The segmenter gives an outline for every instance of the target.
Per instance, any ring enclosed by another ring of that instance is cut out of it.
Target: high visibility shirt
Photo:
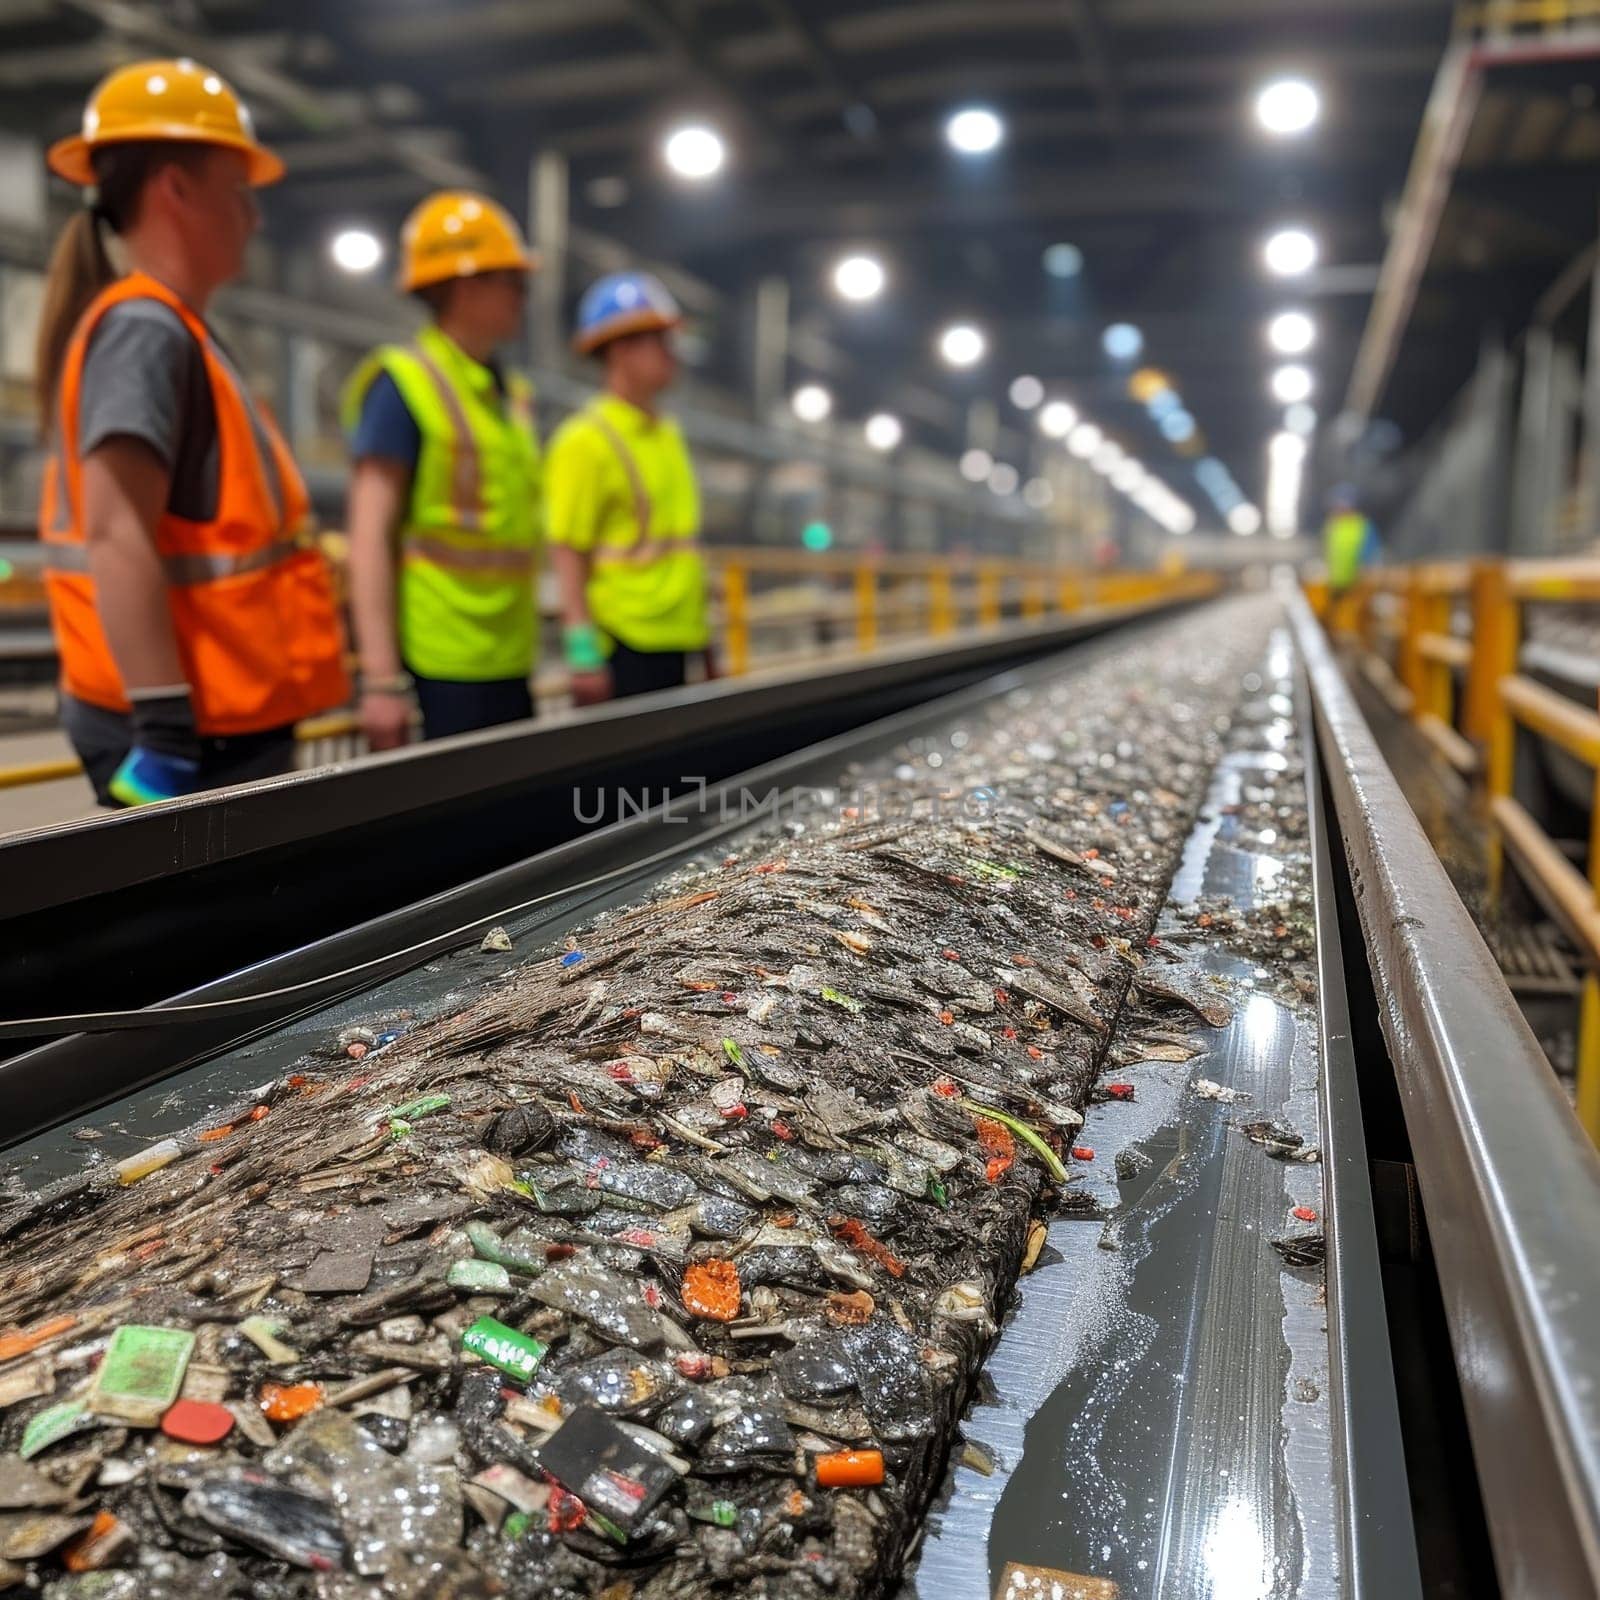
[[[536,562],[541,526],[541,467],[530,385],[517,374],[507,378],[504,396],[492,370],[471,357],[438,328],[429,326],[411,346],[385,346],[369,355],[344,390],[343,422],[353,435],[368,390],[381,372],[390,375],[420,431],[421,445],[401,536],[396,596],[401,657],[412,670],[428,677],[477,682],[527,675],[536,659],[538,634]]]
[[[92,705],[126,713],[130,705],[101,623],[84,537],[79,425],[84,361],[95,327],[113,307],[135,299],[157,300],[176,314],[200,349],[212,399],[219,446],[219,479],[215,510],[207,521],[195,521],[166,512],[156,527],[154,543],[168,582],[168,600],[183,674],[191,690],[198,732],[215,737],[276,729],[346,701],[350,689],[343,667],[343,636],[327,566],[313,543],[309,496],[289,450],[265,408],[248,401],[202,320],[165,284],[136,272],[107,287],[86,309],[69,343],[60,380],[56,445],[46,469],[39,530],[45,548],[46,586],[65,691]]]
[[[552,440],[547,460],[547,535],[550,540],[593,555],[587,596],[590,615],[605,637],[641,651],[699,650],[708,644],[705,571],[699,543],[700,503],[692,464],[680,429],[670,418],[656,417],[609,393],[565,421]]]
[[[1335,589],[1346,589],[1354,582],[1362,566],[1370,557],[1375,538],[1371,523],[1362,513],[1352,511],[1330,515],[1324,527],[1324,553],[1329,585]]]

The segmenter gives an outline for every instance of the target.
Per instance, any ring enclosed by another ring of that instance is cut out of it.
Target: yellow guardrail
[[[1488,865],[1490,901],[1499,902],[1508,851],[1530,891],[1576,941],[1587,968],[1581,992],[1577,1038],[1576,1113],[1591,1137],[1600,1144],[1600,710],[1588,709],[1518,672],[1525,606],[1548,602],[1600,603],[1600,559],[1570,560],[1486,560],[1376,569],[1338,598],[1323,585],[1308,584],[1309,597],[1330,630],[1358,640],[1370,678],[1455,768],[1482,779],[1491,824]],[[1523,727],[1554,743],[1594,772],[1587,876],[1571,862],[1534,816],[1514,796],[1517,736]],[[1391,671],[1379,641],[1393,643],[1396,659]],[[1469,634],[1454,632],[1453,622],[1465,610]]]
[[[1095,572],[1014,560],[970,562],[897,553],[868,556],[843,552],[819,553],[732,546],[706,552],[720,600],[714,608],[720,672],[742,677],[757,663],[773,667],[812,659],[835,644],[851,652],[868,652],[891,640],[948,635],[963,626],[992,627],[1011,616],[1031,620],[1098,607],[1142,606],[1170,600],[1202,598],[1219,591],[1221,579],[1209,573],[1123,571]],[[296,731],[303,765],[318,765],[364,754],[358,718],[348,710],[301,722]],[[0,769],[0,789],[71,778],[81,770],[76,761],[63,760]],[[566,673],[558,668],[538,674],[538,698],[558,701],[566,695]],[[764,635],[772,648],[755,648]]]

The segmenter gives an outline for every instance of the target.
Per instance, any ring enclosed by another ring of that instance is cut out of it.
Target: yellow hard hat
[[[142,62],[114,71],[99,84],[86,103],[81,132],[56,143],[47,154],[50,169],[70,182],[89,187],[97,181],[90,161],[94,150],[120,143],[163,141],[206,144],[237,150],[247,157],[249,181],[258,186],[274,183],[285,174],[282,160],[257,141],[249,112],[232,88],[215,71],[186,58]]]
[[[407,292],[453,279],[506,270],[533,271],[539,264],[538,255],[529,248],[512,216],[488,197],[467,191],[443,191],[430,196],[414,209],[402,228],[402,259],[398,287]]]

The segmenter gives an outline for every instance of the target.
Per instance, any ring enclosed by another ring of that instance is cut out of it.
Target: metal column
[[[535,363],[560,367],[566,346],[564,309],[569,227],[569,176],[567,159],[562,153],[547,150],[538,152],[531,163],[529,181],[529,215],[534,244],[541,257],[541,268],[533,280],[533,314],[531,331]]]

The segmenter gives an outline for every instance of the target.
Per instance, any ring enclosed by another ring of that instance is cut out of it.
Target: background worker
[[[547,534],[561,595],[564,655],[578,705],[684,685],[687,652],[707,650],[708,638],[705,573],[699,546],[700,504],[692,464],[678,425],[659,411],[660,398],[677,376],[671,333],[683,318],[667,288],[647,273],[620,273],[603,278],[589,289],[580,303],[573,347],[603,364],[605,392],[561,425],[550,445],[547,469]]]
[[[94,203],[69,222],[51,259],[39,332],[36,369],[41,425],[52,446],[41,511],[49,605],[61,662],[63,723],[102,804],[131,805],[290,770],[295,721],[346,700],[341,633],[326,566],[310,544],[309,495],[285,444],[203,318],[213,293],[239,274],[259,217],[252,189],[282,176],[282,162],[256,141],[245,107],[217,74],[190,61],[154,61],[120,69],[89,97],[81,133],[54,145],[47,160],[55,173],[94,192]],[[102,229],[119,236],[131,271],[120,278],[106,255]]]
[[[1348,486],[1339,486],[1329,495],[1329,513],[1323,528],[1324,557],[1330,594],[1336,599],[1350,589],[1364,568],[1376,563],[1381,552],[1376,530],[1370,519],[1358,509],[1356,492]]]
[[[394,748],[409,738],[413,686],[428,739],[529,718],[535,713],[529,682],[538,649],[536,558],[541,522],[540,463],[530,384],[499,366],[494,351],[520,329],[535,259],[510,215],[482,195],[452,191],[433,195],[415,210],[403,228],[400,287],[425,302],[433,317],[410,346],[385,346],[368,357],[347,386],[343,411],[354,463],[348,505],[352,610],[362,673],[361,722],[372,749]]]

